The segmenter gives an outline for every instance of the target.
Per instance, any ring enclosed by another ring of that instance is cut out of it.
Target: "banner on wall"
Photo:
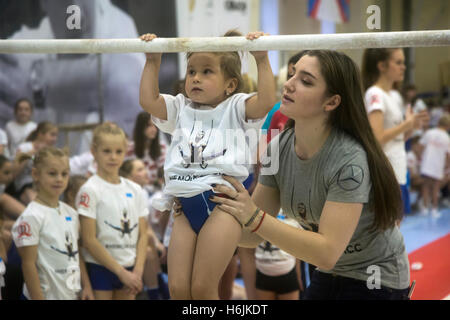
[[[244,35],[250,31],[250,0],[176,0],[177,26],[178,37],[215,37],[222,36],[227,31],[231,29],[236,29]],[[179,70],[180,78],[184,77],[186,66],[185,54],[179,54]],[[247,71],[247,65],[243,59],[243,72]]]
[[[310,17],[318,20],[339,23],[344,23],[349,21],[350,10],[349,6],[350,0],[308,0],[308,17]]]
[[[95,54],[26,54],[0,55],[0,124],[3,129],[6,123],[13,118],[13,106],[16,100],[25,97],[31,100],[35,105],[34,122],[48,120],[58,124],[76,124],[99,121],[99,105],[103,105],[104,120],[115,121],[131,138],[137,114],[142,111],[139,102],[139,93],[140,79],[145,62],[145,55],[141,53],[128,53],[126,54],[101,54],[101,60]],[[175,0],[154,0],[146,2],[130,0],[13,0],[0,3],[0,37],[11,39],[42,39],[137,38],[142,32],[153,32],[165,37],[176,37]],[[172,83],[177,77],[177,58],[175,54],[172,59],[163,59],[160,75],[162,92],[171,93]],[[72,133],[70,137],[70,149],[73,154],[89,150],[90,134]],[[67,28],[68,7],[73,5],[80,7],[81,27],[77,29]],[[59,146],[63,144],[65,138],[60,134]]]

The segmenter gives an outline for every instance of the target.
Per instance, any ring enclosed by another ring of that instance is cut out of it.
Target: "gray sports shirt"
[[[374,285],[381,282],[381,286],[397,289],[404,289],[408,287],[410,280],[408,259],[402,235],[397,227],[382,231],[370,231],[374,218],[374,212],[369,209],[371,185],[366,153],[362,146],[351,137],[343,132],[333,129],[322,148],[311,159],[301,160],[295,152],[294,145],[295,136],[293,128],[284,131],[272,140],[271,144],[278,144],[279,156],[279,168],[277,173],[273,175],[261,175],[258,181],[262,184],[279,190],[281,207],[285,214],[295,219],[307,230],[317,232],[322,210],[326,201],[353,203],[363,203],[363,209],[356,229],[345,251],[338,260],[334,268],[330,271],[320,270],[321,271],[366,281]],[[274,153],[272,157],[278,156]]]

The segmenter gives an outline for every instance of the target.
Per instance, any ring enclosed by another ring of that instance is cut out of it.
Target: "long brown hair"
[[[360,74],[358,67],[349,57],[342,53],[326,50],[312,50],[303,52],[302,56],[307,55],[317,58],[327,86],[326,95],[330,96],[338,94],[341,98],[341,104],[329,114],[328,125],[343,131],[360,143],[366,152],[372,185],[370,205],[375,214],[373,229],[385,230],[394,226],[397,219],[401,218],[402,212],[402,206],[400,189],[392,167],[381,147],[374,135],[369,122],[364,103]],[[284,128],[292,128],[295,123],[291,118]]]
[[[134,148],[134,152],[137,157],[141,159],[145,156],[145,152],[149,138],[145,134],[144,132],[149,125],[151,118],[150,114],[146,112],[140,112],[136,118],[133,134]],[[156,161],[161,155],[161,148],[159,136],[159,128],[156,136],[152,141],[151,139],[148,150],[148,154],[150,158]]]

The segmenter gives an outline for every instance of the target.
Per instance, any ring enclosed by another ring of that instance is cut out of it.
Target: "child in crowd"
[[[441,117],[436,128],[427,130],[421,139],[420,144],[424,147],[420,169],[420,172],[424,179],[422,187],[423,208],[421,214],[427,215],[428,213],[430,202],[432,206],[431,213],[432,217],[438,218],[440,214],[438,210],[439,194],[442,184],[446,177],[446,169],[448,169],[450,164],[450,138],[448,132],[450,129],[450,114],[446,114]]]
[[[266,240],[258,245],[255,252],[256,272],[256,300],[299,300],[299,282],[296,267],[297,259]],[[285,223],[297,228],[301,228],[299,224],[293,219],[286,218],[283,214],[279,214],[277,218]]]
[[[13,179],[13,165],[11,161],[3,155],[0,155],[0,240],[0,256],[2,259],[5,266],[4,285],[0,295],[5,299],[19,299],[22,293],[23,276],[21,270],[21,262],[15,246],[12,239],[11,233],[12,227],[15,221],[25,209],[22,203],[21,203],[5,192],[5,186],[9,184]],[[2,286],[0,282],[0,289]]]
[[[141,159],[145,166],[148,177],[148,181],[144,186],[150,194],[158,190],[161,190],[163,185],[163,169],[166,153],[166,143],[160,140],[159,130],[152,121],[149,113],[145,112],[141,112],[137,116],[133,133],[133,141],[129,146],[127,154],[127,158],[131,158],[135,157]]]
[[[64,202],[74,209],[76,210],[76,197],[80,188],[88,179],[86,176],[80,175],[71,175],[69,179],[67,187],[65,191],[64,192]]]
[[[9,153],[11,158],[14,158],[16,153],[17,149],[21,143],[25,142],[26,139],[31,132],[36,129],[37,125],[35,122],[31,121],[31,119],[33,112],[33,107],[31,101],[25,98],[22,98],[17,101],[14,106],[14,113],[15,119],[10,121],[6,125],[6,133],[8,137],[9,147]]]
[[[142,108],[152,115],[152,120],[159,129],[172,135],[172,141],[168,151],[164,168],[166,185],[164,191],[171,197],[178,197],[182,205],[184,214],[180,214],[175,217],[168,253],[169,284],[171,297],[175,299],[219,299],[218,290],[219,282],[236,248],[241,235],[241,225],[233,217],[226,214],[210,201],[215,184],[224,183],[223,174],[239,177],[242,182],[247,178],[250,152],[251,146],[244,134],[248,129],[258,136],[257,131],[261,126],[268,112],[275,101],[275,83],[266,50],[261,52],[251,52],[256,61],[258,72],[258,93],[248,94],[241,93],[243,85],[241,70],[241,61],[238,52],[196,52],[187,54],[187,67],[185,81],[185,96],[181,94],[174,96],[159,93],[158,77],[162,53],[146,53],[147,59],[141,80],[140,99]],[[160,211],[170,210],[172,202],[168,201],[157,206]],[[262,31],[247,34],[247,39],[252,40],[262,36]],[[140,38],[145,41],[151,41],[157,37],[153,34],[146,34]],[[236,139],[235,133],[241,131],[243,139]],[[241,35],[232,31],[224,36]],[[233,132],[233,137],[227,137],[227,131]]]
[[[142,188],[143,197],[148,200],[145,202],[149,205],[149,211],[148,222],[149,226],[147,230],[148,245],[147,252],[147,258],[144,269],[143,282],[144,280],[144,288],[147,293],[150,300],[166,299],[170,299],[168,287],[163,278],[159,256],[165,255],[165,248],[160,239],[153,230],[152,220],[159,222],[160,218],[156,219],[151,215],[156,212],[150,206],[151,203],[147,191]],[[143,187],[148,184],[149,178],[147,170],[142,160],[138,159],[129,159],[124,162],[120,170],[120,175],[123,177],[131,180]],[[164,217],[168,217],[170,215],[165,213]]]
[[[147,240],[147,220],[148,209],[142,194],[142,188],[134,182],[119,176],[119,170],[123,162],[127,148],[127,141],[124,131],[112,123],[104,123],[94,129],[91,151],[97,164],[97,173],[88,179],[79,190],[76,201],[78,212],[80,216],[81,232],[87,269],[96,300],[132,300],[142,289],[142,278],[146,256]]]
[[[13,226],[13,238],[22,259],[22,267],[25,283],[23,294],[25,299],[32,300],[62,300],[89,299],[93,298],[91,287],[86,272],[84,262],[79,252],[79,222],[77,212],[64,203],[59,201],[60,196],[67,186],[69,175],[69,165],[68,158],[62,150],[50,146],[42,149],[36,154],[33,164],[32,175],[37,191],[37,195],[34,201],[30,202],[26,209]]]
[[[14,185],[15,197],[26,205],[33,200],[36,195],[35,189],[34,191],[31,174],[32,163],[31,159],[38,151],[45,147],[56,145],[58,134],[58,128],[55,124],[45,121],[38,124],[37,128],[27,137],[26,142],[21,143],[18,147],[14,167],[14,173],[15,177]]]

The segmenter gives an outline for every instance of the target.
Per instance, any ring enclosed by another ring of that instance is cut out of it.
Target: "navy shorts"
[[[319,271],[316,269],[312,276],[310,286],[306,289],[305,298],[307,300],[409,300],[408,293],[410,288],[402,289],[395,289],[381,286],[381,289],[369,289],[365,281],[355,279],[326,273]]]
[[[93,290],[103,291],[107,291],[120,290],[125,286],[123,284],[115,274],[104,267],[100,265],[91,263],[86,263],[87,270],[91,284]],[[130,267],[125,270],[132,271],[134,267]]]
[[[181,203],[183,212],[190,224],[192,229],[198,234],[212,211],[217,204],[209,200],[210,195],[217,195],[211,189],[200,194],[193,197],[187,198],[180,197],[178,198]]]
[[[274,292],[278,294],[285,294],[296,291],[300,289],[297,274],[295,266],[291,271],[286,274],[278,276],[269,276],[262,273],[258,270],[256,270],[256,284],[255,282],[256,289]]]

